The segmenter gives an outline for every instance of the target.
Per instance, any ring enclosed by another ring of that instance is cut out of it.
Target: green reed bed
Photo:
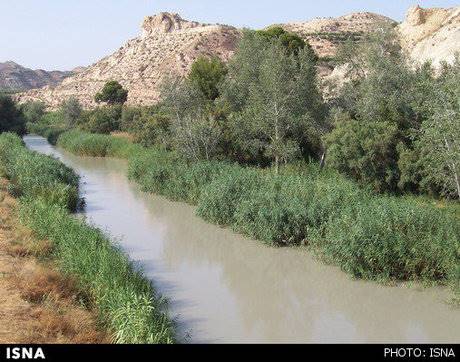
[[[103,137],[104,150],[97,154],[129,158],[129,177],[139,183],[145,191],[157,193],[172,199],[197,205],[197,214],[206,220],[217,224],[231,227],[235,231],[271,244],[280,245],[307,245],[328,261],[339,265],[346,271],[357,277],[372,279],[411,280],[437,281],[451,284],[458,291],[460,263],[460,220],[452,213],[425,202],[418,202],[417,198],[375,195],[335,172],[328,170],[322,173],[316,165],[304,165],[290,166],[277,175],[257,169],[215,161],[186,162],[173,153],[155,149],[147,149],[139,146],[117,145],[118,140],[109,136],[93,136],[83,132],[74,131],[60,136],[58,145],[82,155]]]
[[[118,248],[99,230],[72,216],[69,211],[75,208],[78,197],[78,178],[72,170],[53,158],[27,150],[18,136],[10,134],[0,134],[0,170],[2,175],[10,179],[14,191],[20,198],[19,216],[21,221],[35,232],[39,238],[49,239],[53,244],[53,254],[62,272],[73,276],[77,279],[82,290],[86,291],[99,314],[101,322],[113,336],[113,341],[117,343],[174,343],[174,332],[172,323],[165,312],[164,301],[156,294],[152,285],[132,263],[124,253]]]

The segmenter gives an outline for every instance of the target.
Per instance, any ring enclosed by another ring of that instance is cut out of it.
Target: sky
[[[368,11],[388,16],[398,21],[402,21],[409,7],[417,4],[417,0],[227,0],[223,1],[219,0],[0,0],[0,62],[11,60],[29,68],[51,70],[70,70],[77,66],[87,66],[112,53],[127,41],[140,33],[140,25],[144,17],[163,11],[177,12],[185,19],[209,23],[221,23],[240,27],[261,28],[276,23],[311,20],[316,17],[334,17],[360,11]],[[460,5],[460,0],[418,0],[418,4],[423,7],[451,7]]]

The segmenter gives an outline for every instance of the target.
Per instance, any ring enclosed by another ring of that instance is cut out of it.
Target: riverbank
[[[329,263],[337,264],[345,271],[359,278],[379,280],[418,280],[451,285],[458,293],[460,229],[457,216],[448,211],[410,197],[376,196],[334,173],[321,173],[313,167],[302,170],[285,170],[278,176],[259,170],[221,162],[209,161],[186,163],[173,153],[152,149],[147,149],[123,139],[71,130],[59,136],[58,144],[71,152],[82,155],[120,157],[129,159],[129,177],[140,184],[144,190],[164,195],[173,200],[185,201],[198,206],[197,213],[206,220],[232,229],[245,235],[276,245],[307,245]]]
[[[39,240],[43,239],[51,241],[52,249],[50,255],[56,262],[61,273],[75,279],[77,288],[87,293],[89,302],[97,311],[98,321],[108,333],[112,342],[119,343],[172,343],[174,339],[173,326],[165,312],[164,302],[156,293],[151,283],[135,268],[127,257],[99,230],[72,216],[69,211],[75,210],[78,204],[78,176],[70,169],[55,159],[27,150],[17,136],[3,133],[0,137],[0,172],[9,179],[8,192],[19,198],[18,215],[21,224],[31,229]]]
[[[18,202],[7,193],[8,183],[5,179],[0,179],[0,311],[0,323],[2,327],[0,331],[0,343],[30,344],[35,343],[108,343],[111,339],[102,329],[97,320],[97,311],[89,305],[82,303],[88,298],[76,286],[75,281],[59,272],[55,262],[50,257],[52,246],[49,241],[37,239],[28,228],[21,227],[17,215]]]

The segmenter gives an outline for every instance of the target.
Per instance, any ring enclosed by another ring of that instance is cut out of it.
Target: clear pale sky
[[[274,23],[309,20],[316,17],[335,17],[358,11],[369,11],[388,16],[398,21],[403,19],[409,6],[418,4],[416,0],[226,0],[222,1],[216,0],[0,0],[0,62],[11,60],[27,67],[51,70],[68,70],[78,66],[86,66],[113,52],[129,39],[140,33],[140,25],[144,17],[163,11],[177,12],[186,19],[209,23],[222,23],[240,27],[261,28]],[[460,0],[417,0],[421,7],[451,7],[460,5]]]

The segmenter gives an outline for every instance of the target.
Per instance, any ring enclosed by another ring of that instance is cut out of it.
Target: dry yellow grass
[[[52,250],[52,245],[48,241],[36,240],[29,231],[18,226],[15,214],[16,201],[5,192],[6,180],[0,180],[0,343],[104,343],[109,342],[109,338],[102,332],[97,323],[95,313],[84,306],[88,304],[86,298],[78,289],[74,280],[63,276],[55,269],[52,261],[47,258]]]

